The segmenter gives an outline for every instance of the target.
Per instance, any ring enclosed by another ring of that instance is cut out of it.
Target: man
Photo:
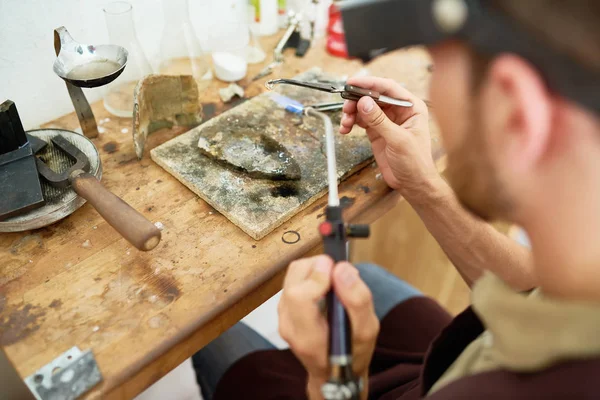
[[[430,399],[596,398],[600,397],[600,254],[600,140],[599,94],[578,100],[571,90],[557,91],[547,84],[544,74],[526,58],[506,51],[484,57],[466,40],[446,40],[429,47],[435,65],[430,96],[448,155],[448,179],[454,191],[438,174],[431,158],[427,106],[394,81],[369,77],[353,78],[350,83],[414,102],[414,108],[381,107],[368,97],[345,104],[340,133],[348,133],[356,123],[366,129],[378,164],[387,183],[409,200],[463,277],[473,288],[473,306],[452,320],[437,304],[377,267],[334,263],[324,256],[296,261],[289,266],[279,310],[281,336],[289,342],[291,351],[251,351],[273,347],[244,325],[237,325],[194,356],[200,383],[206,398],[291,399],[322,399],[320,388],[329,376],[327,357],[327,324],[319,309],[318,302],[332,287],[348,311],[353,333],[353,370],[363,381],[362,399]],[[589,84],[599,86],[600,64],[600,3],[593,0],[500,0],[484,2],[556,53],[596,75]],[[461,204],[482,219],[502,218],[524,227],[531,239],[531,254],[461,208]]]

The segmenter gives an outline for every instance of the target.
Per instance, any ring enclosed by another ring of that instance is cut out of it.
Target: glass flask
[[[111,114],[121,117],[127,117],[131,118],[133,113],[133,98],[134,90],[139,80],[153,72],[151,67],[143,51],[135,31],[132,15],[132,6],[128,2],[122,1],[115,1],[107,4],[103,10],[109,35],[110,43],[119,45],[127,49],[128,53],[127,65],[122,74],[114,81],[107,85],[106,93],[104,96],[104,106]]]
[[[207,86],[211,75],[209,55],[204,53],[193,29],[189,14],[189,9],[188,0],[163,0],[164,27],[160,44],[160,52],[159,73],[169,75],[192,75],[195,79],[200,89]]]
[[[247,11],[248,17],[249,41],[247,52],[247,60],[248,64],[254,64],[264,62],[266,55],[260,43],[258,38],[259,34],[259,25],[255,21],[255,16],[256,12],[253,6],[249,6]]]
[[[218,79],[228,82],[234,82],[243,79],[247,73],[247,62],[249,38],[249,32],[247,24],[233,23],[222,23],[217,27],[212,27],[210,36],[213,46],[212,57],[215,75]]]

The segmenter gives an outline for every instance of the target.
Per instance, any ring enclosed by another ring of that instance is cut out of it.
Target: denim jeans
[[[192,358],[198,382],[205,400],[211,400],[217,385],[220,379],[230,366],[246,355],[256,351],[275,349],[274,345],[245,324],[239,322],[195,354]],[[412,297],[422,295],[419,291],[378,266],[371,264],[359,264],[357,267],[363,280],[372,291],[376,315],[380,320],[398,304]]]

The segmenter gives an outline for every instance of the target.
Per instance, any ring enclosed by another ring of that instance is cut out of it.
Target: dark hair
[[[580,64],[600,74],[600,1],[596,0],[489,0],[490,4],[495,8],[517,22],[523,28],[555,50],[568,56]]]
[[[545,44],[548,48],[565,55],[575,62],[600,75],[600,0],[487,0],[489,5],[515,22],[528,33]],[[492,56],[482,54],[473,49],[471,56],[473,87],[478,90],[486,75]]]

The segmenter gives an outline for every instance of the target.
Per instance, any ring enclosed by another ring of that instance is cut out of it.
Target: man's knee
[[[355,265],[359,272],[361,279],[368,285],[371,290],[381,284],[386,285],[389,280],[405,282],[400,279],[386,270],[382,267],[376,264],[372,263],[360,263]]]

